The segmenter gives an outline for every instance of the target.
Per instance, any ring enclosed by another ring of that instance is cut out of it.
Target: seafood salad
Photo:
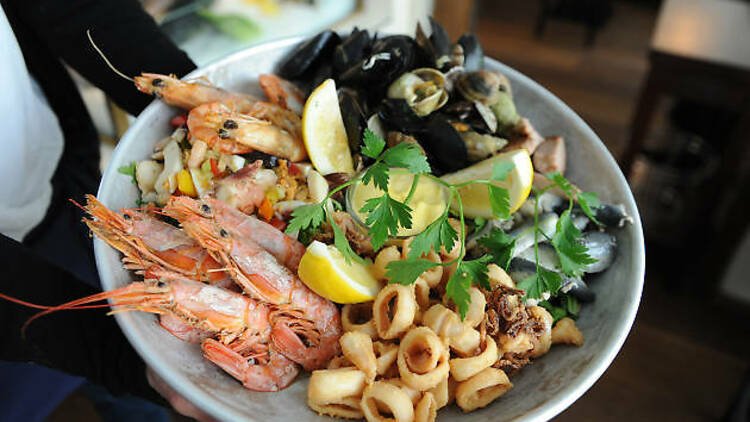
[[[607,270],[618,254],[614,231],[631,221],[622,205],[602,203],[595,192],[583,191],[566,178],[566,138],[542,135],[515,107],[512,85],[504,75],[483,68],[483,50],[476,37],[468,33],[453,43],[438,22],[417,26],[415,36],[384,36],[355,28],[349,35],[326,30],[298,45],[281,60],[274,73],[257,76],[265,98],[229,91],[204,80],[183,80],[147,72],[135,78],[136,88],[176,108],[170,137],[154,141],[153,155],[118,169],[137,185],[141,200],[131,208],[111,211],[93,196],[87,197],[85,225],[97,236],[122,253],[122,263],[137,279],[127,286],[65,304],[68,309],[109,298],[115,310],[155,313],[165,331],[200,348],[203,356],[250,390],[270,392],[287,388],[303,370],[310,373],[306,406],[319,414],[351,419],[435,420],[438,409],[454,404],[466,412],[487,406],[513,388],[513,376],[557,345],[581,346],[585,337],[575,324],[586,303],[596,300],[587,275]]]

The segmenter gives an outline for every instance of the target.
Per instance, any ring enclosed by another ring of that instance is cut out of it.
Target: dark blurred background
[[[747,383],[750,352],[750,182],[750,3],[737,0],[474,0],[324,0],[312,1],[240,0],[192,1],[152,0],[142,3],[199,65],[237,49],[266,40],[299,33],[313,33],[325,27],[347,30],[355,25],[387,32],[412,33],[416,20],[432,13],[454,39],[469,30],[477,33],[487,56],[494,57],[539,82],[575,110],[600,136],[628,176],[642,216],[646,238],[647,272],[641,307],[630,336],[609,370],[586,394],[555,420],[730,421],[750,420],[746,407],[743,415],[731,415],[733,404],[750,402]],[[81,79],[80,84],[102,135],[103,161],[130,119],[106,103],[104,96]],[[74,393],[47,420],[102,420],[87,399]],[[228,15],[244,17],[244,24],[229,28],[220,20]],[[292,21],[308,26],[283,24]]]

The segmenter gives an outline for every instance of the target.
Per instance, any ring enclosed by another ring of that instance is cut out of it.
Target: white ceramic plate
[[[601,376],[619,351],[631,327],[637,311],[643,283],[645,261],[642,230],[637,208],[625,179],[607,149],[587,124],[559,99],[522,74],[492,59],[485,59],[485,68],[502,72],[510,79],[519,113],[529,118],[542,135],[563,135],[568,145],[568,178],[584,189],[599,192],[603,201],[623,204],[635,222],[616,232],[619,252],[610,270],[589,279],[598,299],[583,308],[578,324],[586,339],[583,347],[556,346],[546,355],[521,371],[513,379],[514,389],[486,408],[466,415],[454,406],[439,411],[438,420],[485,421],[528,421],[549,419],[573,403]],[[114,315],[123,331],[143,359],[178,392],[205,411],[221,420],[293,420],[297,422],[331,419],[318,416],[306,406],[307,375],[302,375],[288,388],[278,393],[260,393],[247,390],[231,377],[202,357],[198,345],[184,343],[156,325],[154,316],[145,313],[131,312]],[[155,141],[170,133],[169,121],[177,111],[156,100],[143,111],[119,143],[101,182],[98,197],[107,206],[117,209],[134,205],[138,194],[129,177],[117,173],[117,167],[148,157]],[[273,72],[275,63],[302,38],[293,38],[260,45],[227,57],[190,74],[188,78],[205,77],[223,88],[262,95],[256,80],[259,74]],[[98,239],[94,242],[96,259],[103,288],[109,290],[125,285],[134,277],[122,268],[119,253]]]

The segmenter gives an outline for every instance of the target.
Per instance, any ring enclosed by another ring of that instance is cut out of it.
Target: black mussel
[[[335,47],[333,54],[333,66],[334,72],[338,75],[361,61],[370,51],[371,39],[368,30],[360,30],[355,27],[349,36],[342,40],[340,44]]]
[[[326,79],[333,78],[333,65],[329,62],[321,62],[315,69],[309,80],[309,84],[305,90],[305,96],[308,96],[311,92],[314,89],[324,82]]]
[[[587,254],[598,261],[588,265],[585,271],[588,273],[594,273],[606,270],[612,263],[616,255],[617,246],[615,237],[609,233],[596,231],[583,233],[582,241],[583,245],[588,249]]]
[[[403,132],[409,134],[414,134],[423,130],[424,126],[424,120],[417,115],[404,99],[384,99],[380,104],[378,110],[378,114],[380,121],[391,129]]]
[[[432,32],[429,38],[433,47],[435,56],[435,64],[437,68],[443,70],[450,61],[451,50],[453,45],[444,27],[431,17],[429,17]]]
[[[417,50],[417,60],[420,62],[419,67],[436,67],[435,62],[436,58],[434,48],[429,38],[425,33],[420,23],[418,21],[414,38],[416,43],[419,48]]]
[[[315,63],[322,60],[327,61],[335,46],[339,44],[341,40],[337,33],[331,30],[325,30],[307,41],[302,43],[292,50],[281,62],[277,69],[277,74],[283,78],[290,80],[299,78],[314,66]]]
[[[463,67],[469,72],[482,69],[484,57],[483,50],[476,36],[472,34],[464,34],[459,38],[458,42],[463,48],[464,62]]]
[[[426,152],[434,173],[441,174],[456,171],[466,166],[468,153],[465,143],[457,131],[448,121],[445,115],[434,112],[425,118],[420,118],[404,99],[386,99],[381,102],[378,113],[382,122],[390,128],[414,136]]]
[[[388,85],[405,71],[412,69],[415,62],[416,43],[411,37],[403,35],[394,35],[377,40],[373,45],[371,54],[352,67],[342,73],[339,78],[343,85],[366,86],[377,89]]]
[[[348,87],[342,87],[338,89],[338,96],[339,104],[349,143],[350,149],[353,153],[359,152],[362,135],[366,126],[366,119],[357,91]]]

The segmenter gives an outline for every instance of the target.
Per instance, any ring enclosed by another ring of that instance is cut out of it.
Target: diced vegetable
[[[265,221],[270,221],[274,213],[273,206],[266,196],[258,209],[258,215],[262,217]]]
[[[197,192],[192,180],[192,177],[189,171],[183,169],[177,173],[178,189],[183,193],[189,196],[193,197],[197,197]]]
[[[210,166],[211,170],[215,177],[219,178],[222,177],[222,173],[219,168],[218,165],[217,160],[214,158],[210,158],[209,163],[210,161]]]
[[[241,169],[245,166],[245,159],[238,155],[223,155],[222,158],[225,158],[228,167],[234,172],[235,172]]]
[[[143,194],[153,191],[155,183],[159,175],[163,170],[163,165],[153,160],[145,160],[137,163],[135,167],[135,177],[138,186]]]
[[[212,180],[213,176],[210,170],[204,171],[202,169],[190,168],[189,171],[192,178],[193,183],[196,189],[197,193],[199,197],[203,197],[212,193],[213,189]]]

